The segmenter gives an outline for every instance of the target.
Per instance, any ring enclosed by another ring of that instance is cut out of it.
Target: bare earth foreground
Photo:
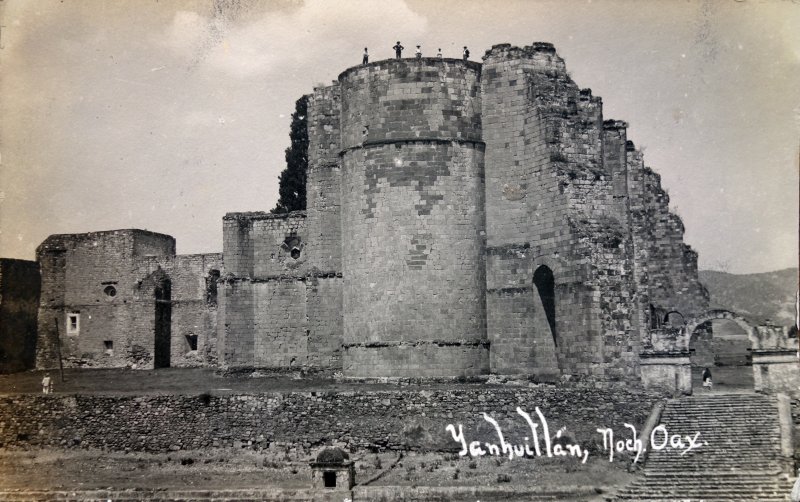
[[[193,498],[184,494],[199,490],[215,493],[234,491],[232,498],[260,498],[265,490],[306,490],[311,488],[310,462],[318,451],[300,446],[273,443],[260,450],[225,447],[157,453],[107,451],[99,449],[19,448],[0,448],[0,500],[32,500],[54,496],[77,499],[126,498]],[[599,455],[582,464],[572,459],[523,459],[459,457],[457,453],[408,453],[359,450],[350,453],[355,465],[357,486],[394,486],[423,490],[427,487],[484,488],[497,489],[495,495],[482,496],[481,500],[530,500],[530,492],[553,494],[551,500],[602,500],[603,494],[634,479],[622,463],[610,463]],[[397,384],[352,382],[287,376],[221,376],[205,369],[167,369],[154,371],[110,370],[66,370],[63,383],[58,372],[50,372],[55,382],[55,394],[139,395],[263,393],[287,391],[345,391],[366,386],[376,391],[397,388]],[[42,371],[0,376],[0,395],[15,395],[41,392]],[[429,383],[419,389],[469,388],[487,383]],[[441,500],[462,500],[456,496]],[[419,500],[432,499],[422,494]]]

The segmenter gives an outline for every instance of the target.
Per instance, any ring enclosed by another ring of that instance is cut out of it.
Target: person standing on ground
[[[397,41],[397,43],[393,48],[395,51],[396,55],[396,59],[400,59],[401,58],[402,50],[405,48],[401,45],[400,41]]]
[[[422,56],[421,51],[421,46],[417,44],[415,54],[416,59],[421,59]]]
[[[439,48],[437,53],[437,57],[440,59],[444,58],[443,57],[442,53],[441,48]]]
[[[366,46],[364,49],[362,64],[367,64],[369,58],[368,49]]]
[[[468,46],[464,46],[463,51],[463,58],[465,61],[468,60],[470,53],[470,52],[467,47]]]
[[[709,391],[712,390],[713,383],[712,380],[712,376],[710,370],[706,367],[703,372],[702,374],[703,386],[709,388]]]
[[[49,375],[49,373],[46,373],[42,380],[42,390],[43,394],[47,394],[51,393],[52,389],[52,381]]]

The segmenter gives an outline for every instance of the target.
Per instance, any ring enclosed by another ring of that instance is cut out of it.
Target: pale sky
[[[359,2],[309,1],[86,1],[0,0],[0,257],[33,259],[35,247],[50,234],[138,227],[175,236],[179,254],[222,251],[222,217],[226,212],[269,210],[277,200],[277,176],[283,168],[293,102],[316,85],[331,83],[343,69],[360,63],[362,47],[369,47],[372,60],[393,57],[391,46],[399,39],[409,48],[420,43],[427,56],[441,47],[446,57],[460,57],[461,46],[468,45],[476,62],[492,44],[527,45],[535,41],[553,42],[576,83],[603,97],[605,118],[629,121],[628,137],[645,150],[645,163],[661,174],[673,208],[685,221],[687,242],[700,253],[700,267],[746,273],[796,266],[798,258],[798,150],[800,143],[800,3],[796,1],[474,1],[396,0]]]

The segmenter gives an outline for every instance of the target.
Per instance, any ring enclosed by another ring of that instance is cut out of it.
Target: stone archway
[[[746,331],[751,342],[755,344],[757,341],[755,335],[755,329],[747,320],[737,313],[723,309],[713,309],[705,312],[686,321],[686,331],[691,334],[699,325],[710,320],[726,319],[734,321]]]
[[[540,265],[535,271],[533,277],[533,283],[535,287],[535,301],[540,304],[541,308],[537,310],[543,310],[548,324],[550,335],[555,347],[559,346],[556,327],[555,279],[552,271],[547,265]]]
[[[755,329],[746,319],[732,311],[719,309],[708,311],[685,322],[684,330],[689,346],[693,388],[701,387],[701,375],[705,367],[711,371],[716,388],[744,390],[754,389],[754,380],[752,364],[752,349],[757,346]]]
[[[541,255],[531,258],[529,269],[531,273],[531,294],[529,300],[533,316],[533,357],[537,372],[542,375],[548,375],[552,377],[560,377],[565,368],[564,351],[569,349],[569,340],[565,340],[561,334],[566,330],[571,329],[569,323],[575,320],[565,318],[563,310],[564,306],[565,278],[565,268],[563,260],[556,255]]]

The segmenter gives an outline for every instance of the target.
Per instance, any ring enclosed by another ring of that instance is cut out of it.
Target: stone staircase
[[[669,448],[650,451],[642,477],[619,492],[613,500],[736,501],[742,500],[775,501],[788,501],[794,480],[784,472],[785,462],[781,455],[781,434],[776,397],[748,393],[736,393],[722,394],[711,393],[669,401],[665,407],[660,423],[665,426],[670,436],[677,433],[683,436],[700,433],[698,442],[701,446],[681,455],[682,450]],[[663,435],[657,431],[656,439],[659,444]],[[645,446],[649,448],[649,438],[643,438]]]

